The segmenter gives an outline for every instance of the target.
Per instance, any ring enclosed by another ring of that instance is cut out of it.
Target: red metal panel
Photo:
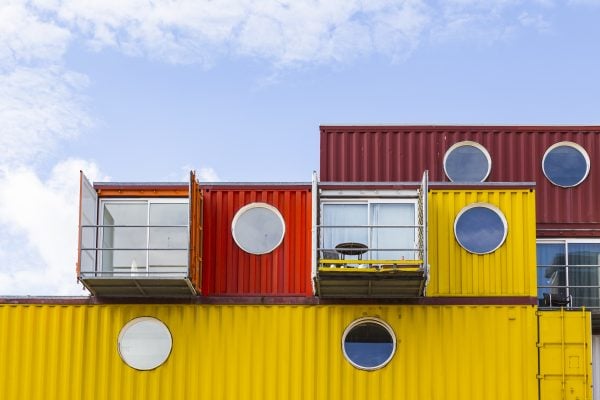
[[[322,126],[321,131],[321,153],[320,172],[322,181],[359,182],[388,181],[418,181],[424,169],[429,169],[431,181],[448,181],[443,168],[443,160],[446,150],[455,143],[466,140],[478,142],[487,149],[492,160],[492,168],[487,182],[536,182],[536,193],[538,236],[600,236],[600,207],[595,207],[595,200],[600,198],[600,126]],[[584,182],[573,188],[557,187],[547,180],[542,171],[542,159],[545,152],[551,145],[562,141],[569,141],[581,145],[587,152],[591,161],[590,173]]]
[[[277,296],[296,296],[301,295],[312,296],[311,271],[311,200],[310,185],[288,187],[274,185],[257,187],[241,185],[237,187],[202,186],[204,227],[202,293],[206,296],[214,295]],[[233,238],[231,230],[232,221],[239,208],[254,202],[264,202],[277,208],[285,221],[285,235],[282,243],[270,253],[262,255],[249,254],[238,247]]]

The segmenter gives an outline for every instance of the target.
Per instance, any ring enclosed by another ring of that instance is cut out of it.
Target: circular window
[[[232,222],[232,231],[233,237],[237,245],[246,252],[253,254],[265,254],[270,252],[280,245],[283,239],[285,231],[285,224],[282,216],[276,208],[266,203],[252,203],[241,208],[236,214]]]
[[[486,149],[478,143],[470,141],[464,141],[452,145],[446,152],[444,158],[444,170],[447,177],[454,182],[483,182],[488,176],[491,170],[491,159]]]
[[[576,143],[568,142],[561,142],[553,145],[545,152],[542,162],[543,171],[546,177],[554,184],[561,187],[571,187],[576,186],[582,182],[588,175],[590,167],[590,162],[589,157],[585,149]]]
[[[150,317],[140,317],[130,321],[122,328],[118,338],[118,350],[121,357],[124,362],[131,367],[138,370],[152,370],[163,364],[169,356],[172,348],[172,337],[166,325],[158,319]]]
[[[381,320],[374,318],[363,318],[355,321],[345,329],[342,339],[342,347],[343,353],[347,360],[355,367],[364,370],[375,370],[383,367],[390,361],[394,354],[396,347],[396,341],[395,336],[391,327]]]
[[[493,252],[502,245],[506,238],[507,234],[507,223],[505,218],[501,211],[492,205],[480,203],[476,203],[463,208],[456,217],[454,226],[455,236],[459,244],[468,251],[475,254],[485,254]]]

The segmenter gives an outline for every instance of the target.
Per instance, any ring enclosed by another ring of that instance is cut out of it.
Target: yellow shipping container
[[[429,190],[429,252],[430,278],[427,290],[427,296],[536,296],[536,251],[535,198],[533,190],[527,189],[493,190],[464,189],[460,190]],[[490,254],[472,254],[459,245],[454,235],[454,225],[456,217],[463,208],[474,203],[486,203],[496,207],[502,212],[506,219],[508,230],[504,244]]]
[[[534,306],[309,305],[6,305],[0,305],[0,399],[26,399],[282,399],[535,399],[538,395],[537,315]],[[120,331],[127,322],[142,316],[156,317],[167,325],[174,344],[166,362],[154,370],[140,371],[129,367],[120,358],[117,344]],[[396,351],[389,364],[379,370],[366,371],[355,368],[346,360],[342,351],[342,333],[353,321],[366,317],[379,318],[390,326],[396,338]]]

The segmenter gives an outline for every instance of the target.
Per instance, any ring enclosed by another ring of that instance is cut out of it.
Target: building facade
[[[597,350],[592,328],[598,297],[598,258],[595,248],[600,225],[591,199],[596,189],[594,162],[600,155],[600,127],[390,127],[321,127],[321,170],[308,183],[198,183],[193,173],[185,184],[93,183],[81,175],[80,236],[77,276],[93,295],[78,299],[30,298],[0,300],[0,399],[174,399],[201,398],[234,399],[366,399],[591,399],[594,391],[592,366]]]

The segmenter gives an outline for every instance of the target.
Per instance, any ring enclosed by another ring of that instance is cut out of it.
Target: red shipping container
[[[202,295],[209,296],[312,296],[313,292],[311,281],[311,185],[307,183],[301,184],[206,184],[201,186],[203,195],[203,250]],[[282,216],[285,226],[285,231],[282,242],[273,250],[264,254],[251,254],[240,248],[234,239],[232,231],[232,223],[239,209],[253,203],[263,203],[276,208]]]
[[[449,181],[444,171],[444,157],[450,146],[462,141],[474,141],[485,147],[491,159],[491,171],[485,182],[536,182],[536,204],[538,237],[577,236],[600,236],[600,207],[592,207],[600,193],[600,165],[596,164],[600,157],[600,126],[322,126],[320,142],[320,181],[339,182],[383,182],[418,181],[424,170],[429,170],[431,182]],[[543,156],[551,145],[564,141],[579,144],[587,153],[591,162],[588,177],[577,186],[565,188],[554,185],[545,176],[542,167]]]

